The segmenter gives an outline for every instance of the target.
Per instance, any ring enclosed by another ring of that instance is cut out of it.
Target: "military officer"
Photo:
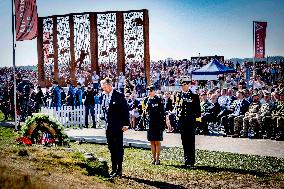
[[[160,162],[161,141],[163,141],[163,132],[165,129],[165,115],[164,106],[162,102],[162,99],[157,96],[155,90],[155,86],[151,85],[147,88],[149,96],[143,99],[142,105],[145,109],[145,111],[148,123],[147,132],[147,138],[149,142],[150,140],[151,146],[152,156],[153,158],[151,163],[157,165],[161,164],[160,163]]]
[[[255,133],[256,131],[256,135],[253,137],[258,137],[259,135],[260,126],[259,125],[257,120],[261,105],[259,101],[259,97],[258,94],[254,93],[252,96],[253,101],[249,108],[248,112],[246,112],[241,124],[240,122],[235,123],[236,125],[236,127],[242,127],[243,131],[241,137],[248,137],[248,134],[249,128],[252,128]]]
[[[274,108],[272,112],[273,130],[272,135],[272,139],[280,140],[284,140],[284,90],[282,89],[279,93],[279,99],[275,104]]]
[[[180,80],[181,90],[182,91],[177,93],[176,101],[176,105],[177,117],[180,130],[182,143],[184,152],[185,164],[185,166],[193,166],[195,163],[195,136],[196,118],[198,118],[201,116],[201,112],[200,101],[198,95],[193,93],[189,88],[190,80],[187,78]]]

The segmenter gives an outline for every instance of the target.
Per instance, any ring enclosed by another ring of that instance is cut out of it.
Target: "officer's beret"
[[[190,78],[183,78],[181,79],[180,80],[180,85],[187,84],[189,84],[191,82]]]
[[[147,88],[147,90],[154,91],[155,90],[155,86],[153,85],[149,85]]]
[[[253,93],[252,96],[252,97],[257,96],[259,95],[257,93]]]

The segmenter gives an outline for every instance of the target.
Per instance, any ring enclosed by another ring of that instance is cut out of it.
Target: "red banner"
[[[38,17],[37,13],[36,0],[15,0],[15,4],[16,24],[16,40],[18,41],[29,40],[33,39],[37,37]]]
[[[254,23],[255,41],[255,58],[265,58],[265,42],[266,34],[267,22],[254,22],[255,24]]]

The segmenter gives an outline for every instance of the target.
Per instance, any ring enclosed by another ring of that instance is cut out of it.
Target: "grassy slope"
[[[12,184],[12,188],[21,188],[19,183],[23,183],[31,188],[40,188],[37,186],[46,186],[49,188],[136,188],[241,188],[245,187],[254,188],[284,188],[284,159],[280,159],[268,157],[264,157],[205,151],[197,150],[197,166],[193,169],[185,169],[180,166],[183,158],[182,149],[175,148],[163,150],[161,155],[162,165],[156,166],[150,164],[151,152],[147,150],[129,148],[125,149],[124,164],[124,177],[121,179],[117,179],[112,183],[96,176],[87,176],[85,171],[78,166],[81,160],[79,152],[91,152],[97,157],[101,157],[110,161],[109,153],[106,145],[83,144],[79,145],[74,143],[71,145],[71,149],[67,150],[62,148],[25,147],[15,145],[15,134],[8,129],[0,128],[0,185],[3,186],[3,181]],[[18,155],[19,151],[24,151],[26,149],[30,156],[24,157]],[[7,173],[18,176],[14,178],[7,176]]]

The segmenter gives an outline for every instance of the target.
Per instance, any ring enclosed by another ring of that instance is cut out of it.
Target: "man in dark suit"
[[[238,91],[237,93],[237,97],[238,99],[236,103],[236,105],[234,109],[234,112],[226,116],[224,116],[221,118],[221,122],[224,127],[225,131],[225,136],[234,134],[234,122],[238,122],[238,120],[242,120],[245,114],[248,110],[250,104],[249,103],[245,98],[245,94],[244,91]]]
[[[177,94],[176,101],[177,117],[180,130],[182,143],[184,151],[185,165],[186,166],[194,166],[195,162],[195,136],[196,122],[196,118],[200,117],[201,115],[201,110],[199,96],[195,94],[189,89],[189,85],[191,81],[187,78],[180,80],[180,83],[182,87],[182,91]]]
[[[110,174],[110,178],[118,177],[122,177],[122,172],[123,152],[124,154],[123,147],[123,132],[127,130],[129,125],[129,113],[127,103],[125,97],[124,99],[124,94],[112,89],[112,81],[110,78],[106,78],[100,82],[102,88],[104,92],[102,99],[102,105],[105,117],[106,123],[106,134],[108,145],[109,150],[111,154],[112,167],[112,171]]]
[[[204,135],[208,135],[209,134],[209,130],[208,126],[210,122],[217,122],[218,120],[218,118],[217,117],[220,112],[221,108],[218,102],[217,101],[217,96],[216,94],[212,94],[210,98],[211,102],[208,107],[206,107],[205,111],[202,115],[201,113],[201,120],[202,120],[201,124],[203,128],[203,133]]]
[[[85,127],[88,128],[88,118],[90,112],[92,119],[93,123],[92,128],[96,128],[96,124],[95,109],[94,111],[95,105],[95,98],[94,98],[96,94],[93,89],[91,85],[90,86],[89,85],[87,89],[83,94],[83,98],[85,98],[84,104],[85,106]]]

